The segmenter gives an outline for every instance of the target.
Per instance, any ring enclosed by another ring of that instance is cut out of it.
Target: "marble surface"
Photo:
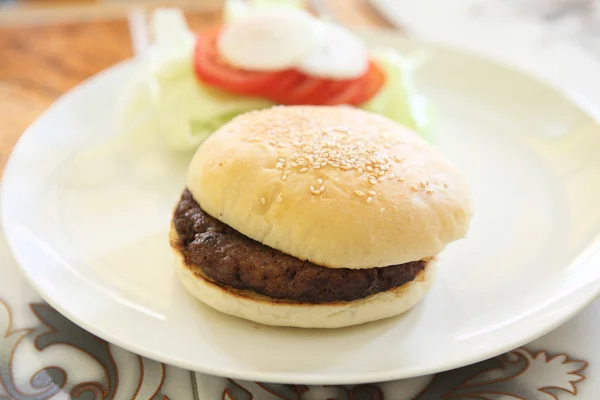
[[[409,0],[369,0],[373,7],[393,25],[403,27],[409,36],[478,54],[522,71],[560,89],[574,98],[583,109],[600,121],[600,32],[600,1],[596,0],[498,0],[494,1],[474,0],[423,0],[416,2]]]

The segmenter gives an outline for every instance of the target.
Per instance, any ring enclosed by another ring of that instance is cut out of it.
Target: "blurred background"
[[[0,0],[0,173],[12,148],[25,128],[60,95],[90,76],[137,53],[147,40],[146,19],[151,9],[166,5],[184,8],[191,28],[199,30],[219,23],[224,0]],[[568,87],[589,86],[600,79],[600,0],[312,0],[304,0],[312,11],[350,27],[397,30],[400,34],[479,52],[524,69],[543,78]]]
[[[153,8],[163,6],[182,7],[186,12],[186,16],[191,27],[198,30],[218,24],[221,18],[223,0],[182,0],[176,1],[130,0],[0,0],[0,174],[14,145],[25,128],[60,95],[92,75],[118,62],[131,57],[144,40],[146,19]],[[392,26],[374,10],[365,0],[330,0],[314,3],[315,12],[327,12],[351,26]]]

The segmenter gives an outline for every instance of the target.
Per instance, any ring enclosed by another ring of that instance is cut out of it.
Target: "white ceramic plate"
[[[17,146],[5,171],[2,195],[3,224],[11,246],[26,275],[47,301],[75,322],[99,336],[132,351],[168,363],[212,374],[261,381],[304,383],[348,383],[389,380],[437,372],[491,357],[542,335],[580,310],[600,292],[600,156],[600,130],[589,115],[560,93],[514,71],[472,56],[399,38],[391,34],[373,33],[366,36],[372,43],[393,45],[403,51],[429,50],[431,58],[418,74],[418,84],[439,109],[440,127],[437,145],[463,170],[472,186],[476,211],[469,237],[450,246],[443,254],[438,281],[424,302],[402,317],[342,330],[309,330],[270,328],[223,315],[204,307],[188,296],[174,274],[167,236],[170,214],[184,185],[186,158],[168,160],[164,154],[143,151],[137,158],[123,156],[123,141],[115,139],[115,95],[133,69],[131,63],[119,65],[89,80],[63,97],[26,131]]]
[[[584,92],[588,100],[600,105],[600,80],[596,78],[600,69],[600,41],[595,37],[589,13],[575,11],[575,7],[583,3],[575,1],[516,0],[506,1],[453,0],[367,0],[371,5],[394,26],[401,27],[409,32],[411,37],[452,47],[469,50],[512,66],[540,78],[577,96]],[[544,18],[553,13],[555,18]]]

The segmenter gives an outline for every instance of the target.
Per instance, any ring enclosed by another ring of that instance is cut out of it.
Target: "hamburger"
[[[401,314],[419,302],[431,287],[439,254],[447,244],[466,235],[471,215],[471,205],[464,179],[437,151],[413,132],[384,117],[347,106],[277,106],[269,109],[250,112],[237,117],[217,131],[200,146],[190,163],[186,186],[173,213],[169,242],[176,256],[178,274],[186,289],[201,302],[224,313],[268,325],[314,328],[336,328],[369,322]]]

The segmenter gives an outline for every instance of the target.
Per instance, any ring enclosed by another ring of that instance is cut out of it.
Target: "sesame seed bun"
[[[435,279],[436,261],[430,260],[424,270],[419,273],[415,279],[399,287],[358,300],[316,304],[279,300],[273,299],[248,290],[240,290],[216,284],[201,273],[191,271],[177,243],[177,232],[172,228],[170,234],[172,248],[175,255],[177,273],[186,290],[199,301],[220,312],[266,325],[308,328],[338,328],[356,325],[383,319],[399,315],[412,308],[425,297]]]
[[[204,211],[250,238],[295,257],[329,268],[371,268],[405,263],[433,256],[441,252],[447,244],[466,235],[471,215],[471,206],[465,182],[459,172],[444,160],[438,152],[414,133],[386,118],[351,107],[280,106],[241,115],[218,130],[200,146],[189,167],[187,187]]]

